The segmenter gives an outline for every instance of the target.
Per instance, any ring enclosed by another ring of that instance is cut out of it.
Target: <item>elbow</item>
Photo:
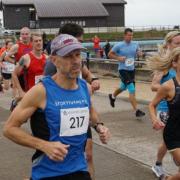
[[[155,85],[151,85],[151,89],[154,93],[155,92],[157,91],[157,87]]]
[[[9,127],[5,124],[3,128],[3,135],[8,138],[10,137],[10,132]]]
[[[113,59],[111,51],[110,53],[109,51],[108,56],[110,59]]]

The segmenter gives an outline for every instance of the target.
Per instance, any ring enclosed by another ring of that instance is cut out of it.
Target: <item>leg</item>
[[[137,109],[137,104],[135,96],[135,94],[133,94],[129,93],[129,99],[134,111],[138,110]]]
[[[122,82],[121,81],[120,87],[116,89],[113,93],[114,94],[109,94],[110,105],[113,107],[115,107],[115,100],[118,95],[125,90],[126,90],[126,85]]]
[[[87,139],[85,151],[86,153],[86,157],[88,165],[88,170],[91,176],[92,180],[95,180],[95,173],[93,159],[93,144],[92,139],[88,138],[90,139]]]
[[[122,92],[124,91],[119,88],[118,88],[112,93],[114,94],[112,94],[115,99],[121,92]]]
[[[157,158],[157,162],[163,163],[162,162],[162,161],[164,157],[167,152],[167,149],[165,144],[164,141],[160,144],[160,145],[158,149]]]
[[[180,167],[180,148],[178,148],[173,151],[171,153],[173,157],[173,159],[176,165]],[[178,173],[167,178],[167,180],[179,180],[180,178],[180,172],[178,172]]]
[[[3,79],[3,81],[4,89],[7,90],[9,89],[9,80],[5,79]]]
[[[88,170],[92,179],[93,180],[95,180],[95,173],[93,159],[93,148],[92,133],[90,125],[88,128],[87,136],[87,140],[85,149],[86,157],[88,165]]]
[[[129,99],[134,111],[138,110],[137,109],[137,102],[135,96],[135,89],[134,82],[133,84],[132,82],[128,84],[127,87],[127,88],[129,92]]]
[[[167,148],[164,142],[164,140],[160,145],[158,149],[157,155],[157,159],[156,164],[152,167],[152,171],[154,172],[157,177],[159,177],[165,174],[166,174],[164,170],[162,165],[162,161],[164,157],[167,152]]]
[[[135,111],[136,117],[141,117],[145,115],[146,114],[142,111],[138,109],[137,108],[137,102],[135,96],[135,86],[133,82],[132,82],[128,84],[127,87],[127,88],[129,92],[129,99],[134,111]]]

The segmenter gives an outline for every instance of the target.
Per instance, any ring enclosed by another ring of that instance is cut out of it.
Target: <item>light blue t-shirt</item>
[[[120,42],[113,46],[112,51],[118,55],[121,56],[125,56],[126,58],[125,62],[119,62],[118,70],[134,70],[135,66],[134,67],[134,63],[139,47],[138,43],[136,42],[131,41],[130,43],[126,43],[125,41],[121,42]]]

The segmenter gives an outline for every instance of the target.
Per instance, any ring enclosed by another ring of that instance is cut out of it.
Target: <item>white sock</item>
[[[113,94],[112,93],[112,98],[115,99],[116,97],[115,98]]]

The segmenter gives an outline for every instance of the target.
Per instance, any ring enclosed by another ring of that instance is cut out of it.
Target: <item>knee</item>
[[[130,94],[135,94],[135,88],[134,83],[130,83],[130,85],[129,83],[127,87]]]
[[[177,159],[173,158],[173,160],[176,166],[180,168],[180,159]]]

